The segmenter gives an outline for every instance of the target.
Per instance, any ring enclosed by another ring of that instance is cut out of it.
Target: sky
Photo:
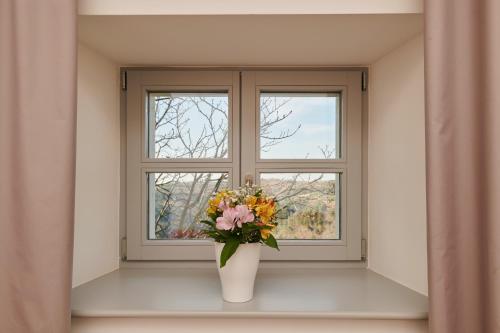
[[[280,132],[284,130],[293,131],[298,128],[297,132],[292,136],[285,139],[276,145],[270,147],[265,151],[261,151],[261,158],[266,158],[283,159],[288,158],[292,159],[297,158],[324,158],[319,146],[322,147],[328,146],[330,150],[335,150],[336,142],[337,122],[338,110],[337,112],[338,95],[330,94],[314,94],[316,95],[306,94],[295,95],[286,94],[286,96],[267,93],[268,94],[261,94],[261,100],[268,96],[275,96],[276,100],[278,104],[288,101],[283,108],[284,113],[291,111],[289,116],[272,127],[271,136],[279,136]],[[261,139],[261,143],[265,143],[266,139]]]
[[[279,136],[281,132],[292,132],[297,129],[294,135],[285,139],[261,152],[261,158],[273,158],[277,159],[292,158],[324,158],[319,147],[327,147],[338,154],[336,144],[338,116],[338,109],[339,95],[330,93],[309,94],[297,93],[291,94],[269,93],[261,93],[261,100],[274,96],[276,104],[286,102],[278,114],[282,115],[291,111],[290,115],[270,128],[268,136]],[[199,114],[197,110],[191,109],[186,113],[186,129],[189,128],[192,140],[201,134],[204,126],[208,127],[208,121]],[[210,93],[204,96],[219,105],[227,114],[228,94]],[[223,114],[219,112],[214,115],[214,123],[227,129],[227,122]],[[181,149],[181,140],[176,140],[171,143],[174,149]],[[171,131],[171,127],[163,127],[164,131],[157,131],[157,135]],[[186,96],[187,94],[178,93],[167,95],[180,96]],[[171,155],[174,150],[169,150],[164,153]],[[201,104],[207,112],[209,107]],[[269,141],[265,139],[261,139],[262,144]],[[213,156],[213,151],[208,156]]]

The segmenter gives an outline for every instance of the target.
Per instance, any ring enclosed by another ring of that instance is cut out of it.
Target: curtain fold
[[[428,240],[430,315],[430,330],[435,333],[484,333],[500,332],[500,84],[500,0],[425,0],[426,125]]]
[[[17,333],[70,332],[70,302],[73,238],[76,106],[76,0],[0,0],[0,332]]]

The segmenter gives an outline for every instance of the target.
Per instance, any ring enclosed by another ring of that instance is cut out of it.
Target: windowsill
[[[227,303],[222,300],[219,281],[216,268],[183,268],[165,269],[143,268],[123,268],[72,289],[72,316],[77,317],[196,317],[313,318],[388,319],[427,319],[427,301],[426,297],[367,269],[345,268],[260,268],[256,279],[254,299],[246,303]]]

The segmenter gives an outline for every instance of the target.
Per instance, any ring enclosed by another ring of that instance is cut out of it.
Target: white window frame
[[[127,168],[126,189],[126,227],[127,243],[126,254],[127,260],[214,260],[213,244],[206,240],[149,240],[147,215],[148,203],[146,172],[181,172],[198,171],[229,172],[229,182],[236,187],[245,182],[245,177],[250,176],[258,183],[260,172],[341,172],[340,222],[341,238],[337,240],[280,240],[280,252],[263,247],[262,260],[361,260],[362,162],[362,122],[361,71],[305,70],[288,71],[170,70],[138,70],[127,70],[126,115]],[[339,92],[341,99],[341,153],[338,159],[271,160],[258,158],[259,152],[258,138],[260,91],[271,92]],[[186,92],[216,92],[227,91],[229,98],[229,148],[228,159],[157,159],[147,157],[148,148],[147,141],[147,95],[149,91]]]
[[[229,184],[239,184],[239,145],[240,103],[239,72],[229,71],[166,71],[128,70],[127,75],[127,94],[126,98],[127,108],[126,116],[127,120],[126,131],[127,151],[126,210],[127,260],[208,260],[213,259],[213,247],[209,241],[187,240],[148,240],[148,200],[146,172],[187,172],[194,171],[217,172],[229,172]],[[229,99],[229,142],[228,158],[191,159],[185,158],[168,159],[148,157],[148,104],[148,93],[157,91],[178,92],[218,92],[227,91]]]
[[[253,176],[259,185],[259,172],[341,172],[340,221],[340,240],[279,240],[280,252],[263,247],[263,258],[270,260],[361,260],[362,162],[362,122],[361,73],[357,71],[274,71],[246,71],[242,73],[242,125],[242,135],[246,140],[242,141],[241,172],[242,177],[249,175]],[[341,132],[341,153],[338,159],[260,159],[259,135],[260,91],[265,92],[339,92],[341,100],[340,105],[342,127]]]

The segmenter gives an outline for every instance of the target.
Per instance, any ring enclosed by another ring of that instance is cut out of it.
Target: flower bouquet
[[[223,190],[216,193],[209,199],[207,211],[208,219],[200,221],[208,226],[203,232],[215,241],[215,248],[219,274],[221,279],[224,299],[233,302],[242,302],[251,299],[253,295],[253,285],[260,258],[260,249],[262,244],[279,250],[277,242],[272,232],[277,225],[277,219],[278,205],[274,197],[266,195],[261,188],[254,186],[246,186],[236,190]]]

